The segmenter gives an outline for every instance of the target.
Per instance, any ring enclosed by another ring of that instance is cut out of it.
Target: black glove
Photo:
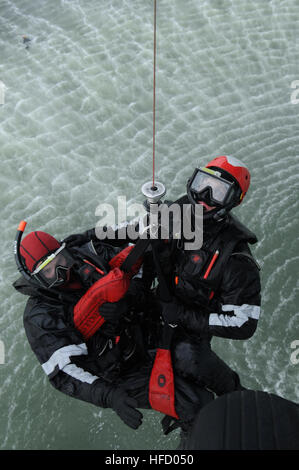
[[[169,324],[177,324],[179,320],[184,309],[183,305],[181,304],[173,297],[171,301],[167,302],[160,300],[159,301],[159,305],[161,310],[161,314],[165,322]]]
[[[103,304],[99,307],[99,312],[102,317],[108,322],[117,323],[123,315],[127,312],[128,308],[128,306],[127,301],[123,298],[116,302],[107,302]]]
[[[209,333],[209,313],[196,309],[189,308],[180,303],[174,296],[171,301],[167,302],[160,300],[157,301],[159,305],[160,312],[165,322],[171,325],[175,325],[178,324],[189,332],[197,334],[204,334]]]
[[[130,306],[140,310],[141,309],[146,306],[148,306],[148,299],[149,293],[146,289],[146,288],[142,279],[138,278],[133,278],[131,281],[130,285],[125,297],[127,301]]]
[[[73,234],[67,237],[63,240],[63,243],[67,243],[66,244],[68,248],[75,246],[80,246],[84,244],[84,243],[88,243],[91,239],[95,238],[95,229],[91,229],[79,234]]]
[[[136,409],[138,404],[136,400],[128,395],[126,391],[119,387],[113,390],[112,390],[107,402],[110,403],[110,407],[115,411],[125,424],[134,429],[136,429],[142,424],[142,420],[143,416],[141,412]]]

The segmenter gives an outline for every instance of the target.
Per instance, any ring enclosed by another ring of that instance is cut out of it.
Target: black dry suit
[[[167,244],[160,250],[160,258],[173,293],[173,302],[163,304],[163,315],[166,321],[177,324],[174,346],[174,364],[176,372],[193,380],[201,379],[212,390],[218,395],[239,389],[239,377],[209,348],[212,335],[230,339],[248,339],[254,334],[260,313],[260,284],[259,267],[252,256],[248,244],[256,244],[256,236],[230,213],[223,221],[204,223],[203,232],[203,246],[197,250],[184,250],[184,240]],[[187,198],[183,197],[178,202],[182,204],[188,204]]]
[[[82,261],[86,258],[99,268],[107,268],[108,261],[116,254],[117,250],[104,243],[96,251],[92,242],[79,247],[75,247],[70,250],[76,258],[71,289],[54,288],[46,289],[37,286],[21,278],[14,283],[14,287],[23,294],[30,296],[24,312],[24,326],[29,343],[53,386],[60,391],[79,399],[104,407],[109,407],[109,395],[113,388],[110,382],[100,379],[100,370],[95,374],[97,362],[93,359],[94,351],[89,351],[90,347],[85,341],[81,333],[75,328],[73,320],[73,308],[92,283],[98,279],[97,273],[91,268],[88,276],[88,265]],[[98,336],[99,347],[105,350],[108,339],[113,340],[114,334],[110,332],[109,325],[104,325],[101,332]]]
[[[88,265],[83,262],[84,258],[101,269],[107,267],[108,261],[121,249],[99,241],[92,230],[84,233],[85,240],[91,239],[88,243],[70,248],[71,253],[76,257],[71,289],[56,288],[42,289],[20,277],[13,285],[20,292],[29,297],[24,314],[24,326],[29,343],[53,386],[58,390],[71,396],[91,403],[101,407],[117,407],[115,390],[124,389],[129,396],[137,400],[138,407],[149,408],[149,381],[152,368],[154,353],[151,349],[155,333],[143,319],[141,309],[143,285],[143,281],[137,276],[132,281],[126,297],[129,305],[134,305],[127,315],[117,324],[108,321],[101,326],[94,336],[87,341],[75,327],[73,317],[74,307],[93,282],[97,281],[97,273],[91,268],[88,275]],[[210,399],[208,392],[203,391],[201,386],[187,382],[178,376],[177,381],[176,397],[177,409],[182,419],[189,422],[201,406]]]

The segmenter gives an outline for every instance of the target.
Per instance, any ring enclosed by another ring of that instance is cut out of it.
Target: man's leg
[[[211,348],[210,341],[205,339],[197,341],[193,341],[189,338],[184,338],[175,342],[173,350],[173,360],[176,373],[185,378],[199,383],[203,383],[207,388],[219,396],[233,391],[243,389],[238,374],[234,371],[221,359],[217,355]]]
[[[188,379],[181,376],[174,371],[174,376],[175,408],[181,422],[189,422],[193,421],[194,417],[200,409],[213,399],[213,394],[204,389],[203,385],[193,380]],[[139,367],[126,372],[118,381],[119,384],[123,386],[130,395],[136,399],[140,408],[151,408],[149,401],[149,385],[155,354],[153,354],[152,360],[151,360]]]

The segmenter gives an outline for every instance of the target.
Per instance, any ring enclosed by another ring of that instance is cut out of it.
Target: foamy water
[[[142,202],[141,185],[152,177],[153,2],[112,0],[100,1],[0,1],[0,79],[5,85],[5,104],[0,106],[0,172],[2,248],[1,253],[1,297],[0,340],[5,344],[5,364],[0,366],[1,388],[0,449],[171,449],[177,446],[178,432],[162,437],[159,413],[146,411],[143,425],[136,433],[125,426],[114,413],[67,397],[51,388],[25,337],[22,320],[26,298],[17,294],[11,286],[17,275],[12,250],[12,244],[19,221],[26,218],[29,230],[42,229],[59,238],[94,226],[98,219],[95,215],[96,206],[102,202],[114,204],[118,195],[126,195],[128,202]],[[258,235],[259,241],[253,251],[262,266],[263,301],[261,318],[255,335],[247,341],[214,340],[214,349],[239,373],[245,386],[272,392],[294,401],[299,399],[299,366],[290,362],[292,340],[299,340],[298,247],[298,104],[291,104],[292,82],[299,79],[299,53],[298,44],[299,6],[296,0],[261,2],[257,0],[187,2],[162,0],[158,2],[157,33],[157,98],[156,177],[166,185],[168,199],[184,194],[186,182],[195,167],[220,154],[234,155],[249,166],[252,176],[251,188],[243,204],[235,213]],[[23,33],[32,39],[27,50],[22,42]]]

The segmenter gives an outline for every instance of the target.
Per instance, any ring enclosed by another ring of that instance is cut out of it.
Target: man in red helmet
[[[118,367],[120,359],[124,364],[136,346],[122,329],[122,320],[127,313],[130,301],[129,278],[124,276],[116,266],[122,259],[122,252],[120,248],[114,248],[106,244],[89,242],[80,246],[67,247],[65,243],[59,243],[53,236],[41,231],[30,232],[23,240],[19,249],[21,272],[23,276],[14,283],[14,287],[23,294],[29,296],[24,315],[24,326],[29,343],[53,386],[60,391],[74,397],[105,408],[111,407],[127,425],[135,429],[139,427],[142,421],[142,414],[137,409],[137,401],[116,381],[106,380],[104,376],[109,368]],[[131,283],[138,282],[137,278]]]
[[[29,296],[24,313],[24,326],[29,343],[53,386],[58,390],[71,396],[104,408],[112,408],[127,425],[134,429],[138,428],[142,421],[142,415],[137,408],[150,408],[148,395],[149,381],[152,365],[152,353],[146,349],[151,343],[144,344],[147,326],[143,321],[141,330],[140,324],[143,306],[146,302],[146,276],[140,277],[140,262],[135,264],[126,273],[120,269],[131,248],[123,241],[122,246],[116,247],[92,237],[93,231],[85,233],[85,241],[69,243],[57,241],[53,236],[41,231],[36,231],[28,234],[16,247],[17,264],[22,275],[13,285],[21,293]],[[210,398],[208,392],[202,391],[202,386],[194,386],[178,379],[177,404],[180,416],[190,420],[198,409]]]
[[[164,321],[178,326],[173,348],[175,369],[191,379],[200,379],[219,395],[242,388],[238,374],[230,369],[211,349],[210,343],[213,336],[231,339],[246,340],[254,334],[260,313],[260,283],[259,268],[252,255],[248,245],[258,242],[256,236],[230,213],[231,209],[240,204],[248,190],[250,182],[250,174],[245,165],[234,157],[220,156],[209,162],[205,167],[196,169],[187,184],[187,195],[180,198],[177,202],[182,205],[189,202],[194,206],[200,203],[203,207],[203,246],[198,250],[185,250],[182,242],[176,244],[175,248],[171,247],[172,270],[175,275],[168,271],[168,280],[173,296],[172,302],[160,302]]]

